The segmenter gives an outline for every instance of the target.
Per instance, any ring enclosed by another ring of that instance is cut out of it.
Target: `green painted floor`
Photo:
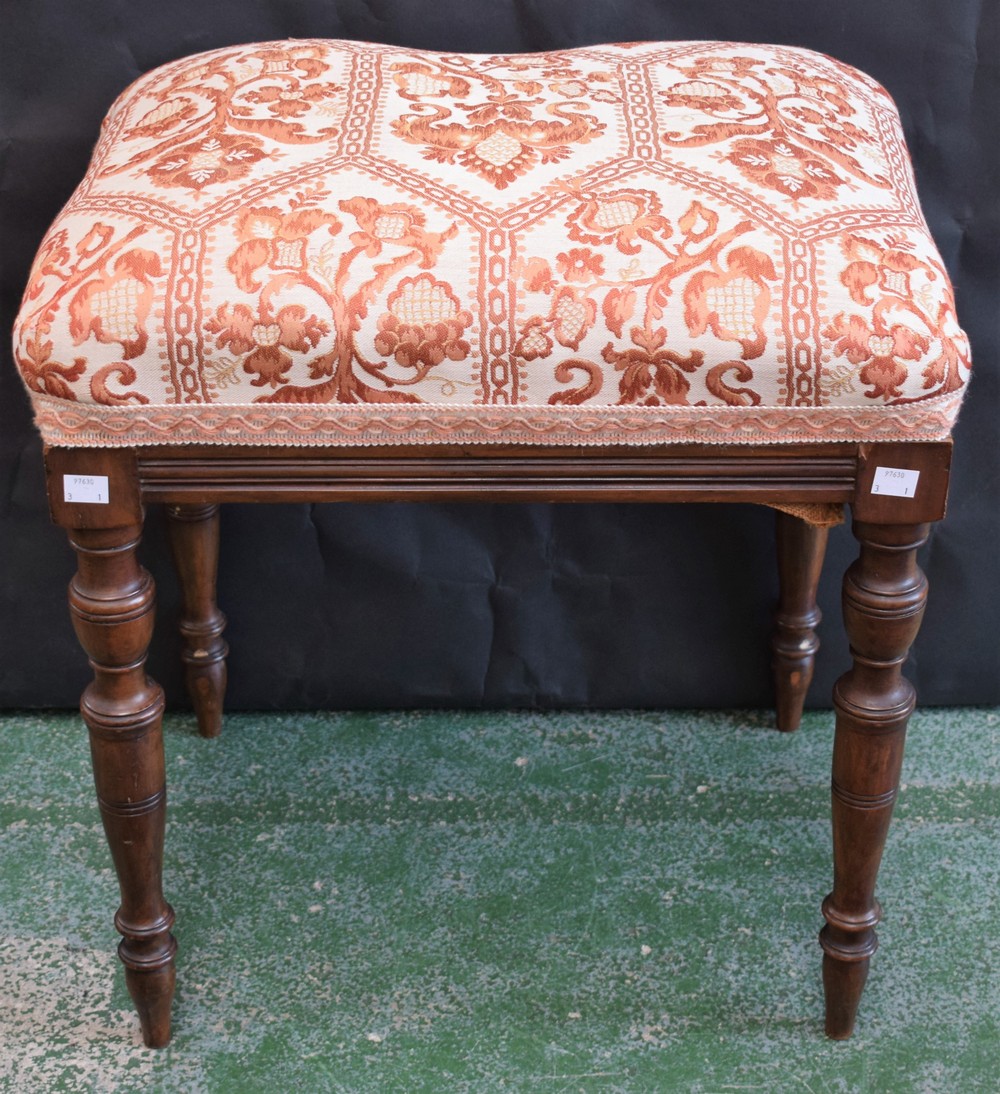
[[[979,709],[920,712],[911,723],[904,785],[879,882],[886,917],[854,1040],[835,1044],[822,1037],[818,906],[829,886],[828,781],[831,715],[812,713],[795,736],[770,732],[765,714],[683,712],[328,714],[229,717],[220,741],[198,739],[190,716],[171,716],[165,724],[171,799],[165,876],[180,945],[174,1041],[160,1053],[143,1049],[114,953],[116,889],[92,795],[85,735],[74,715],[6,714],[0,721],[0,1087],[12,1091],[288,1092],[387,1091],[997,1092],[1000,1088],[1000,711]]]

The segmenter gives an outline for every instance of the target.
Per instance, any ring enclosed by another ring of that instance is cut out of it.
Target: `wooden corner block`
[[[951,441],[930,443],[890,443],[864,444],[860,446],[858,472],[852,509],[855,520],[869,523],[892,524],[916,524],[936,521],[943,518],[946,507],[952,448]]]
[[[50,513],[54,522],[64,528],[91,529],[105,529],[141,524],[143,513],[136,454],[133,449],[114,449],[49,447],[45,450],[44,457]]]

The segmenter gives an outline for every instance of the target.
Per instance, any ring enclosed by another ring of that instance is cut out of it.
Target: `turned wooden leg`
[[[94,668],[94,680],[83,694],[81,709],[89,730],[98,803],[121,889],[121,904],[114,921],[123,938],[118,951],[125,966],[127,986],[138,1010],[145,1044],[153,1048],[165,1045],[170,1037],[170,1011],[174,985],[175,941],[171,933],[174,912],[164,900],[161,884],[166,798],[161,723],[164,701],[161,688],[145,674],[145,659],[152,632],[154,609],[154,583],[135,558],[142,525],[117,528],[71,531],[70,538],[78,557],[78,570],[70,586],[69,599],[75,631]]]
[[[843,594],[844,615],[854,666],[838,681],[833,695],[837,714],[832,776],[834,887],[822,906],[826,924],[819,937],[824,951],[823,975],[826,998],[826,1033],[840,1040],[851,1035],[870,960],[877,946],[875,929],[881,910],[874,897],[875,882],[897,793],[907,721],[915,705],[914,688],[900,673],[920,624],[927,595],[927,582],[916,562],[916,551],[927,539],[928,525],[880,525],[855,521],[854,532],[860,543],[860,556],[845,574]]]
[[[226,618],[216,605],[216,584],[219,541],[219,514],[217,505],[170,505],[166,508],[171,549],[182,592],[182,612],[179,627],[184,643],[182,657],[185,663],[187,686],[194,706],[200,734],[205,737],[216,737],[220,732],[227,673],[226,662],[228,646],[221,636],[226,624]]]
[[[815,655],[820,643],[814,631],[822,617],[815,600],[828,538],[828,527],[818,527],[788,513],[776,511],[776,524],[779,597],[772,640],[773,666],[776,698],[777,728],[785,732],[797,730],[801,722],[804,701],[813,675]]]

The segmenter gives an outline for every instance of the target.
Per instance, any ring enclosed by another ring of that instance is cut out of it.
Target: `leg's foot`
[[[216,604],[216,586],[219,540],[219,514],[217,505],[172,505],[167,507],[168,528],[173,556],[182,591],[182,614],[179,627],[184,643],[182,657],[186,667],[186,681],[202,737],[214,737],[220,734],[227,674],[226,663],[228,648],[222,636],[227,620]]]
[[[825,1034],[832,1039],[844,1040],[850,1037],[854,1030],[856,1014],[868,974],[870,963],[869,957],[848,962],[823,955],[823,979],[826,1009]]]
[[[854,531],[860,543],[860,556],[844,576],[844,617],[853,657],[853,667],[839,680],[833,696],[837,714],[832,777],[834,888],[822,906],[826,925],[821,933],[828,1036],[840,1039],[850,1036],[877,939],[875,931],[881,910],[874,896],[877,874],[897,793],[907,721],[915,705],[914,688],[900,673],[920,624],[926,600],[926,581],[916,562],[916,551],[926,539],[927,525],[877,525],[855,522]]]
[[[158,968],[140,971],[126,966],[126,984],[138,1014],[144,1043],[147,1047],[154,1048],[166,1047],[171,1037],[171,1010],[175,984],[175,969],[172,950],[168,963]]]
[[[800,725],[805,698],[813,675],[815,655],[820,643],[814,631],[822,617],[815,600],[828,538],[828,528],[815,526],[787,513],[776,511],[779,597],[772,640],[773,668],[776,697],[777,729],[787,732],[796,730]]]

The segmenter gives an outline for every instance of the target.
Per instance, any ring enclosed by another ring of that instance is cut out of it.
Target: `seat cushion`
[[[957,322],[949,279],[921,214],[897,112],[886,91],[866,75],[827,57],[797,48],[707,42],[641,43],[512,56],[456,55],[345,41],[295,40],[227,48],[170,63],[142,77],[122,94],[107,116],[89,171],[41,246],[15,332],[16,355],[46,441],[59,445],[230,444],[793,442],[946,438],[968,377],[968,343]]]

